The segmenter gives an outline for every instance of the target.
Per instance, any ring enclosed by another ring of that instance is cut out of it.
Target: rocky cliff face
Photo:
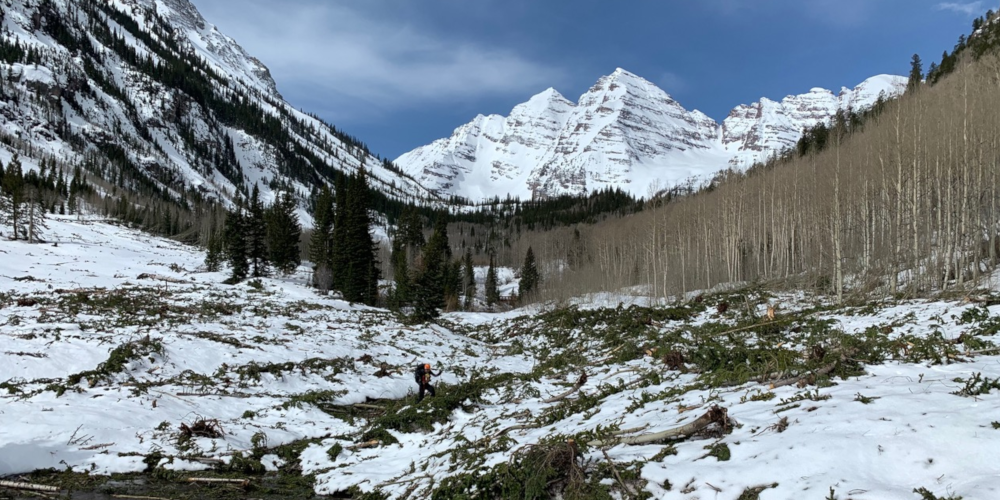
[[[829,122],[838,110],[859,112],[872,106],[881,96],[887,99],[900,95],[905,89],[907,79],[901,76],[879,75],[866,80],[853,89],[843,88],[838,95],[823,88],[814,88],[805,94],[789,96],[778,102],[764,98],[750,105],[741,105],[733,109],[722,125],[723,147],[732,155],[729,164],[738,168],[746,168],[757,162],[764,161],[773,154],[794,146],[801,136],[804,129],[822,122]]]
[[[838,94],[821,88],[777,102],[766,99],[734,109],[721,125],[699,111],[688,111],[657,86],[638,76],[620,69],[602,78],[574,104],[551,89],[516,107],[509,117],[481,116],[456,130],[453,136],[414,150],[398,158],[395,163],[433,191],[443,194],[456,194],[474,199],[511,194],[525,198],[587,193],[595,189],[620,188],[641,195],[699,176],[704,177],[729,167],[745,168],[795,144],[804,129],[832,118],[838,110],[860,110],[872,105],[881,94],[889,98],[903,92],[906,78],[883,75],[869,79],[854,89],[844,89]]]
[[[24,156],[49,156],[88,167],[94,175],[177,198],[191,191],[224,200],[259,183],[266,200],[278,189],[293,190],[304,201],[310,190],[342,173],[351,173],[364,165],[375,188],[397,199],[427,199],[434,197],[417,182],[369,152],[363,144],[315,118],[298,111],[282,99],[266,67],[203,18],[188,0],[9,0],[2,6],[0,45],[0,137],[0,160],[17,152]]]

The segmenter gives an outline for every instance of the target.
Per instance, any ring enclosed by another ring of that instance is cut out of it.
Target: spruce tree
[[[246,279],[249,271],[248,242],[246,232],[247,218],[244,213],[243,207],[239,205],[236,210],[228,213],[225,222],[225,240],[226,256],[231,269],[231,275],[229,282],[234,284]]]
[[[371,235],[369,212],[370,206],[366,172],[362,167],[355,176],[351,177],[346,195],[346,212],[344,216],[344,233],[345,237],[342,241],[343,250],[344,268],[335,272],[342,274],[342,292],[346,301],[359,302],[369,305],[375,305],[378,298],[378,280],[380,276],[376,254],[377,247]]]
[[[536,265],[533,250],[529,245],[521,271],[521,278],[519,284],[519,289],[518,293],[520,298],[524,300],[528,299],[535,291],[539,283],[540,277]]]
[[[911,70],[909,76],[907,87],[907,92],[913,91],[918,89],[923,80],[922,62],[918,54],[913,54],[911,61]]]
[[[287,192],[278,196],[275,202],[267,212],[267,245],[270,261],[277,270],[283,274],[288,275],[295,271],[301,262],[299,247],[299,242],[301,235],[301,226],[295,211],[297,206],[295,199],[292,194]]]
[[[485,281],[485,296],[487,305],[491,308],[500,301],[500,296],[497,276],[495,266],[495,260],[493,254],[490,257],[490,262]]]
[[[254,184],[247,213],[248,219],[245,224],[247,245],[247,255],[251,264],[251,273],[253,277],[260,277],[269,275],[269,263],[266,233],[265,208],[261,200],[258,186]]]
[[[24,180],[18,155],[15,154],[12,159],[8,164],[3,176],[2,187],[3,195],[7,197],[10,210],[10,215],[9,219],[12,227],[12,239],[17,240],[23,235],[26,235],[26,225],[22,215],[24,200]]]
[[[446,229],[446,216],[442,214],[436,218],[434,232],[424,248],[421,258],[421,266],[414,288],[414,318],[419,321],[425,321],[438,316],[439,310],[445,306],[446,279],[447,281],[449,247]]]
[[[323,291],[329,290],[332,285],[332,265],[331,261],[333,240],[334,214],[333,195],[328,187],[324,185],[315,199],[314,216],[314,228],[310,238],[308,255],[313,267],[313,285]]]
[[[465,310],[470,310],[472,307],[476,292],[476,287],[474,271],[472,260],[471,248],[466,248],[466,252],[463,261],[464,302],[463,306]]]
[[[218,272],[224,257],[224,237],[212,228],[207,245],[207,251],[205,261],[206,268],[210,272]]]

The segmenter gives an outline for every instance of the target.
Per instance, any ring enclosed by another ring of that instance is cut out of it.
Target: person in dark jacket
[[[418,402],[423,400],[426,391],[433,397],[436,395],[435,389],[431,384],[432,376],[440,376],[440,372],[436,373],[432,372],[430,364],[424,364],[423,366],[419,366],[415,372],[415,378],[419,387]]]

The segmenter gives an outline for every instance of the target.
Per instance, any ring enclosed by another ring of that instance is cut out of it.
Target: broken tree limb
[[[111,497],[119,499],[140,500],[171,500],[165,497],[143,496],[132,495],[118,494],[112,494]]]
[[[184,280],[168,276],[161,275],[157,274],[147,273],[143,273],[136,278],[140,280],[144,279],[157,280],[173,283],[186,284],[190,282]]]
[[[571,389],[564,393],[554,397],[547,399],[543,400],[542,403],[552,403],[560,401],[568,397],[579,390],[587,381],[587,377],[586,373],[581,373],[581,375],[577,381]]]
[[[714,406],[703,415],[694,421],[685,425],[656,433],[627,437],[616,437],[606,440],[597,440],[588,442],[588,446],[598,447],[619,444],[644,444],[689,436],[708,427],[713,423],[718,424],[725,429],[729,427],[728,413],[726,409]]]
[[[629,498],[634,498],[635,495],[623,480],[614,464],[613,460],[611,459],[606,450],[601,450],[608,463],[615,477],[619,484],[622,488],[625,494]]]
[[[184,479],[188,482],[197,483],[235,484],[237,484],[244,487],[249,485],[250,481],[249,479],[221,478],[208,478],[193,477]]]
[[[29,483],[0,480],[0,487],[20,490],[44,492],[60,492],[59,488],[51,486]]]
[[[352,445],[347,446],[346,448],[353,450],[372,448],[380,446],[381,442],[378,440],[370,440],[370,441],[359,443]]]
[[[618,375],[626,373],[634,372],[639,371],[639,368],[627,368],[615,372],[603,378],[605,379],[602,380],[606,380]]]
[[[780,320],[769,321],[743,327],[715,333],[709,334],[704,336],[704,338],[710,338],[743,331],[770,325],[774,324],[785,323],[789,323],[793,321],[793,319],[778,319]]]
[[[368,404],[361,403],[357,403],[352,405],[354,406],[354,407],[363,409],[367,409],[383,411],[385,410],[385,408],[380,406]]]
[[[646,425],[639,427],[632,428],[619,430],[611,433],[614,436],[618,436],[626,434],[629,434],[646,430],[649,426],[647,423]]]
[[[775,381],[769,384],[769,388],[772,389],[797,384],[808,379],[808,378],[828,374],[834,370],[836,366],[840,361],[838,361],[822,367],[814,371],[808,372],[802,375],[797,376]]]
[[[504,435],[511,431],[518,430],[528,429],[532,429],[540,427],[539,425],[535,424],[514,424],[516,425],[509,426],[496,432],[493,434],[482,439],[490,441],[496,438]]]

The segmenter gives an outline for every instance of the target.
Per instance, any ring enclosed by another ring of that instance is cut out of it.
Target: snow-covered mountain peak
[[[805,129],[830,119],[840,110],[861,110],[874,104],[880,92],[889,97],[899,95],[905,87],[905,78],[880,74],[838,94],[818,86],[803,94],[787,96],[780,101],[767,99],[734,108],[721,125],[700,111],[689,111],[653,83],[620,67],[613,72],[598,79],[574,104],[553,89],[547,89],[514,108],[509,117],[479,117],[456,130],[452,137],[417,149],[398,158],[395,163],[439,194],[456,194],[470,198],[515,195],[522,197],[543,197],[564,194],[581,194],[606,187],[621,188],[644,197],[652,186],[666,187],[732,167],[745,168],[795,144]]]

